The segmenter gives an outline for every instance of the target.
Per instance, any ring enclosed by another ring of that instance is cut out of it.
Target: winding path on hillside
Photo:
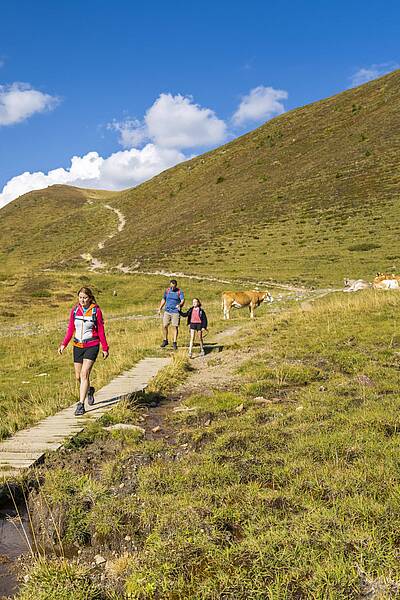
[[[132,267],[126,266],[121,263],[112,268],[125,274],[140,274],[150,276],[155,276],[176,277],[201,281],[207,281],[221,283],[226,285],[245,286],[251,286],[256,288],[265,287],[272,287],[279,288],[295,292],[308,292],[307,288],[268,280],[237,279],[235,280],[223,278],[205,274],[188,274],[180,271],[174,272],[163,270],[159,270],[147,271],[138,269],[136,265]],[[98,242],[97,246],[100,250],[104,248],[106,243],[124,230],[127,221],[125,215],[118,209],[108,204],[104,204],[103,207],[114,212],[118,218],[117,230],[110,234],[104,239]],[[88,252],[81,254],[81,257],[89,263],[88,270],[91,271],[100,270],[104,271],[108,265]],[[330,293],[337,290],[333,288],[326,288],[318,291],[325,293]],[[90,205],[94,204],[92,200],[87,201]]]
[[[189,274],[182,272],[172,272],[164,270],[145,271],[134,267],[125,266],[121,263],[112,269],[127,274],[140,274],[150,276],[155,276],[176,277],[201,281],[207,281],[221,283],[226,285],[243,286],[251,286],[257,289],[264,287],[273,287],[295,292],[306,293],[311,291],[305,287],[295,286],[270,280],[238,279],[232,280],[205,274]],[[126,223],[126,217],[120,210],[108,204],[104,204],[103,207],[114,212],[118,218],[117,230],[110,234],[104,239],[98,242],[97,246],[100,250],[104,248],[107,241],[113,239],[116,235],[124,230]],[[94,271],[99,269],[104,271],[108,265],[88,252],[80,255],[84,260],[90,263],[88,267],[88,271]],[[324,288],[315,291],[319,294],[325,295],[340,290],[332,288]],[[88,204],[93,204],[93,200],[88,200]]]
[[[117,231],[111,234],[109,234],[107,238],[103,240],[98,243],[98,247],[99,249],[103,249],[107,240],[111,239],[117,235],[117,233],[118,233],[122,232],[126,224],[126,219],[122,212],[114,207],[108,204],[105,204],[104,207],[105,208],[112,211],[117,215],[118,219]]]
[[[232,285],[243,285],[257,287],[265,286],[276,287],[292,291],[298,291],[300,292],[307,291],[306,287],[293,286],[289,284],[272,281],[255,280],[246,278],[245,280],[237,279],[233,280],[229,279],[224,279],[210,275],[189,274],[182,272],[172,272],[164,270],[148,271],[135,269],[128,271],[132,274],[139,274],[152,276],[178,277],[202,281],[206,281],[222,283]]]
[[[118,209],[114,207],[109,204],[104,204],[103,207],[115,213],[118,219],[117,229],[112,233],[108,234],[106,238],[98,242],[97,247],[100,250],[104,248],[106,243],[110,240],[114,238],[118,233],[122,232],[125,227],[126,223],[126,218],[124,214]],[[94,271],[98,269],[105,269],[107,265],[99,259],[95,257],[89,252],[81,253],[81,258],[82,258],[89,263],[88,270],[90,271]],[[93,201],[88,200],[88,204],[92,205]]]

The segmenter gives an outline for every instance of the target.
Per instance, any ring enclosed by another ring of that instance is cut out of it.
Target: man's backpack
[[[176,290],[176,292],[178,293],[178,297],[180,301],[181,299],[181,291],[178,287]],[[173,292],[172,288],[171,287],[166,289],[166,294],[167,296],[169,292]]]

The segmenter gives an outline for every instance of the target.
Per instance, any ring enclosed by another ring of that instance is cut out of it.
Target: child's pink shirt
[[[200,312],[200,307],[194,307],[192,311],[191,318],[191,323],[194,323],[199,324],[202,322],[199,314]]]

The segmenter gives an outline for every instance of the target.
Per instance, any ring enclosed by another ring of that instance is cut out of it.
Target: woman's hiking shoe
[[[85,414],[85,410],[84,405],[82,402],[78,402],[78,403],[75,410],[75,416],[81,416]]]
[[[193,354],[194,353],[190,352],[189,351],[188,356],[191,360],[193,358]]]
[[[176,350],[177,350],[178,346],[177,347],[177,342],[173,342],[173,349]]]
[[[200,356],[203,357],[205,356],[205,352],[203,349],[200,353]]]
[[[162,348],[166,347],[168,344],[168,340],[163,340],[163,341],[160,346]]]
[[[93,386],[90,386],[88,392],[87,397],[88,405],[91,406],[93,405],[95,401],[94,397],[95,389]]]

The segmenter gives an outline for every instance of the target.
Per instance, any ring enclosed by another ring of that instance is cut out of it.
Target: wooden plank
[[[133,368],[121,374],[108,384],[95,393],[95,403],[92,407],[87,406],[85,415],[76,418],[74,414],[76,403],[62,410],[55,415],[49,416],[36,425],[25,430],[18,432],[12,437],[0,442],[0,481],[10,479],[20,474],[23,470],[32,466],[43,457],[45,452],[59,449],[64,442],[83,430],[85,426],[97,419],[110,410],[124,397],[144,390],[157,372],[171,362],[171,358],[148,358],[142,360]]]

